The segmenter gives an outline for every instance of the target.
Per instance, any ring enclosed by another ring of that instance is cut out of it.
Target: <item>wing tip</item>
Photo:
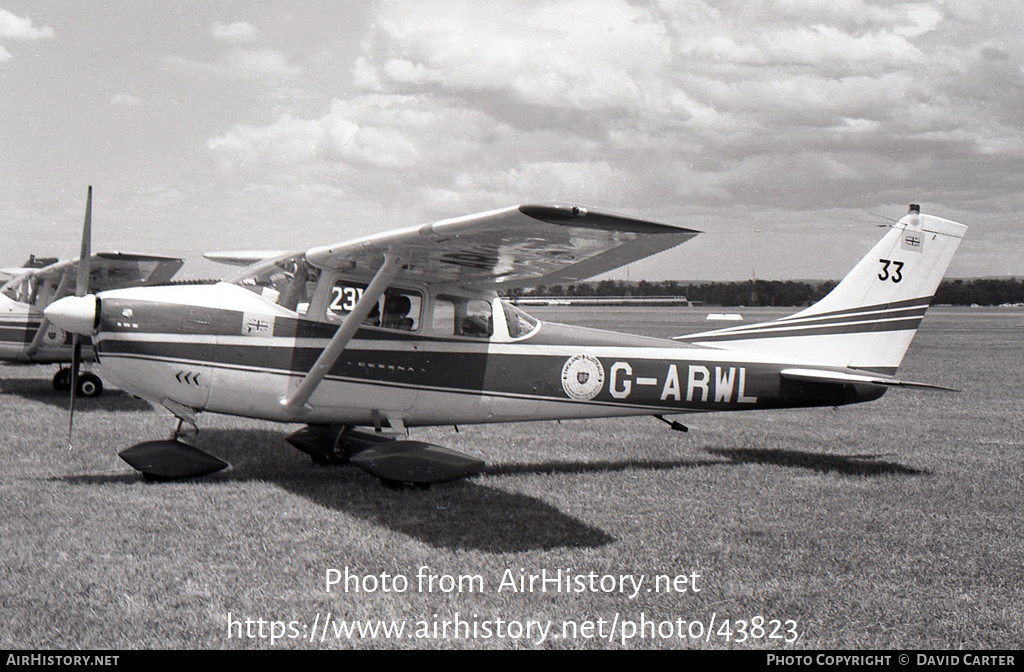
[[[575,205],[554,203],[545,205],[527,204],[517,207],[520,212],[530,217],[550,224],[563,225],[614,231],[621,231],[646,234],[687,234],[696,235],[703,232],[696,230],[637,218],[625,215],[597,210]]]

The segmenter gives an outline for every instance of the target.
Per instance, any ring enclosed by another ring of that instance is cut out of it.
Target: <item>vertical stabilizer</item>
[[[912,204],[910,213],[899,221],[828,295],[807,309],[773,322],[742,326],[679,337],[679,340],[723,348],[757,352],[775,357],[862,369],[890,374],[896,371],[967,228],[961,224],[933,216],[920,214],[918,207]]]

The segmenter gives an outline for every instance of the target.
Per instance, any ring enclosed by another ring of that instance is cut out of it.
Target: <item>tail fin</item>
[[[937,217],[919,214],[918,206],[911,205],[910,213],[901,219],[830,293],[817,303],[795,314],[773,322],[742,326],[678,337],[678,340],[717,347],[755,352],[771,356],[891,374],[896,371],[967,228],[961,224]]]

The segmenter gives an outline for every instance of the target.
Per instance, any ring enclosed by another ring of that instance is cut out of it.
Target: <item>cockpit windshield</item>
[[[56,282],[48,282],[35,275],[30,274],[9,280],[0,287],[0,291],[9,298],[17,302],[34,306],[40,309],[44,308],[53,298],[58,287]]]
[[[267,262],[255,268],[250,267],[226,281],[242,286],[287,309],[305,314],[319,278],[320,270],[306,262],[304,253],[294,253]]]

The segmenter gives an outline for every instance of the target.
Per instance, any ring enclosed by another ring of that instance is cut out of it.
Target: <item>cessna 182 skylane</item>
[[[82,293],[134,286],[161,284],[168,282],[184,263],[182,259],[115,252],[91,254],[89,249],[88,230],[91,226],[91,202],[92,192],[90,187],[87,200],[84,243],[79,259],[60,261],[50,258],[45,265],[33,264],[34,258],[24,267],[3,269],[4,274],[12,277],[0,287],[0,361],[29,364],[55,363],[60,366],[52,381],[57,391],[70,391],[74,377],[78,396],[93,397],[102,394],[102,382],[95,373],[87,372],[78,377],[70,366],[74,359],[74,337],[45,318],[44,309],[52,302],[76,293],[81,260],[86,259]],[[82,360],[92,361],[92,347],[82,350]]]
[[[894,374],[967,227],[911,209],[824,300],[781,321],[701,333],[669,341],[539,321],[498,296],[504,288],[570,282],[599,274],[684,243],[699,232],[576,207],[520,206],[385,233],[280,257],[218,285],[123,289],[63,299],[46,309],[47,318],[62,328],[92,337],[106,376],[131,393],[165,406],[180,419],[174,440],[140,443],[120,455],[150,478],[196,476],[228,465],[182,442],[182,422],[196,426],[196,412],[205,411],[308,425],[287,439],[319,463],[350,462],[387,481],[426,483],[463,477],[482,470],[483,461],[441,447],[394,437],[415,426],[614,416],[655,415],[846,404],[877,399],[892,386],[933,386],[897,380]],[[391,429],[395,434],[366,431],[356,427]]]

